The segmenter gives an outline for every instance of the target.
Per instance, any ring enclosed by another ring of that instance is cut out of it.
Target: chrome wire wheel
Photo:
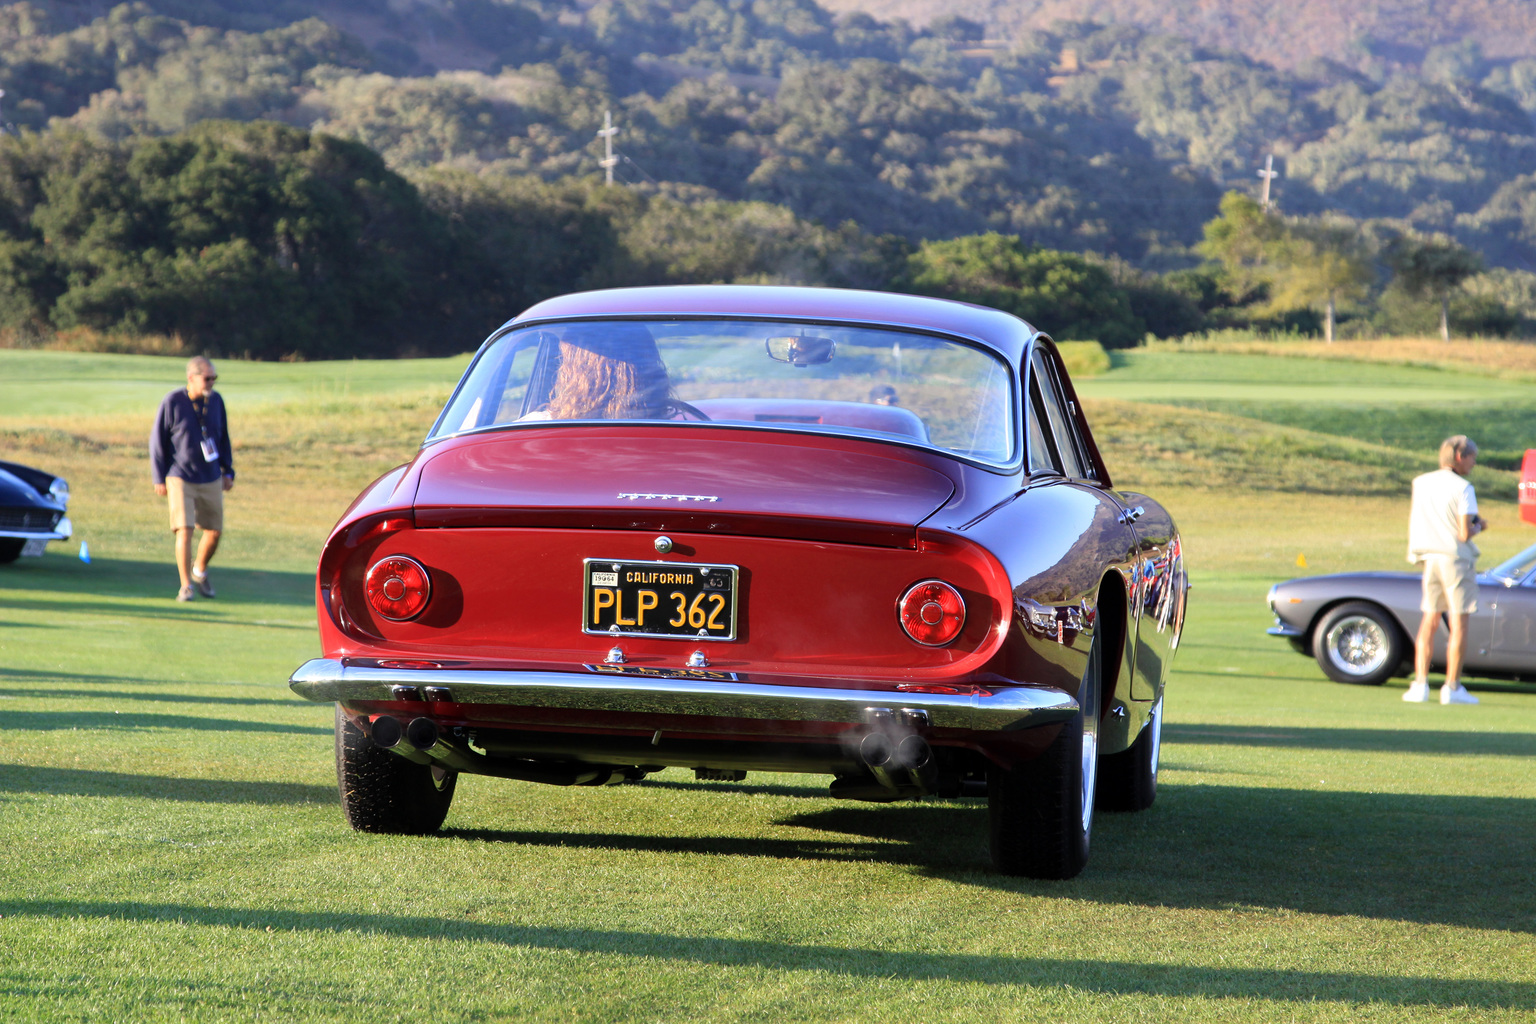
[[[1383,625],[1375,619],[1365,615],[1356,614],[1343,617],[1332,623],[1325,636],[1325,652],[1331,663],[1341,672],[1353,677],[1366,677],[1380,671],[1389,659],[1392,645]]]

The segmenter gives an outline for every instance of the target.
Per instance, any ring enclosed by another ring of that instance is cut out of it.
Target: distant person
[[[1447,616],[1449,628],[1445,680],[1440,692],[1441,704],[1477,704],[1479,700],[1468,692],[1459,680],[1465,650],[1468,616],[1477,609],[1478,588],[1474,564],[1480,552],[1470,539],[1488,527],[1479,515],[1473,485],[1466,479],[1476,462],[1478,447],[1464,434],[1445,439],[1440,448],[1440,469],[1414,478],[1409,528],[1408,561],[1423,564],[1422,617],[1416,640],[1414,680],[1402,699],[1420,703],[1430,700],[1427,678],[1435,635],[1442,612]]]
[[[223,527],[223,493],[233,488],[234,477],[226,413],[221,396],[213,390],[217,375],[212,362],[198,355],[187,363],[187,385],[170,392],[161,402],[149,440],[152,475],[156,494],[168,498],[170,525],[175,535],[175,553],[181,583],[175,600],[192,601],[198,593],[210,599],[216,595],[208,574],[208,565],[218,547]],[[193,561],[193,528],[203,530]]]
[[[895,406],[900,405],[896,389],[888,383],[872,387],[869,399],[871,403],[884,406]]]

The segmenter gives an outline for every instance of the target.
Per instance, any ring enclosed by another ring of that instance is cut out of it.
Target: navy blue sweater
[[[149,439],[153,482],[161,485],[167,476],[174,476],[190,483],[207,483],[219,480],[221,476],[234,477],[227,421],[222,396],[213,391],[195,404],[182,387],[166,395],[159,408]],[[205,461],[200,447],[205,435],[216,442],[219,455],[217,463]]]

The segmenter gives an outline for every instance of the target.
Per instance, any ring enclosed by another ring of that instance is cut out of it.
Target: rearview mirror
[[[768,355],[776,361],[789,363],[797,367],[826,364],[830,362],[835,352],[836,346],[835,341],[829,337],[809,336],[768,337],[765,347]]]

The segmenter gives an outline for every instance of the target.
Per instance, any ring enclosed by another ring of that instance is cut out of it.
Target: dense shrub
[[[1146,332],[1146,325],[1132,311],[1130,297],[1113,279],[1104,267],[1077,254],[1026,246],[1018,237],[992,233],[923,243],[910,258],[907,284],[913,291],[993,306],[1019,316],[1054,337],[1098,341],[1107,349],[1136,345]]]

